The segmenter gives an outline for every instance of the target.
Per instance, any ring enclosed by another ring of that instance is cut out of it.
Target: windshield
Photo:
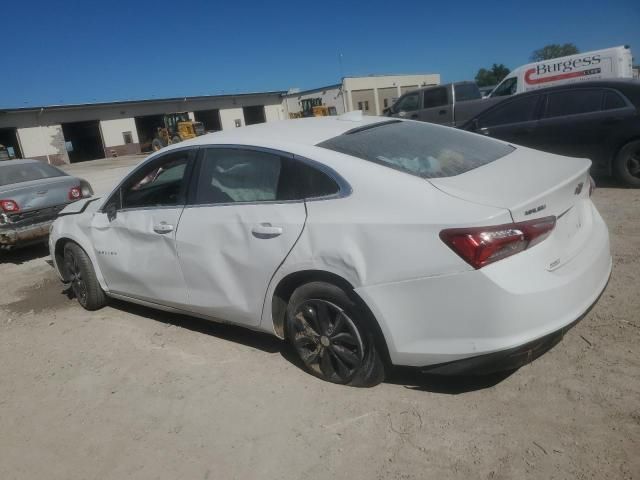
[[[48,178],[63,176],[66,174],[60,170],[50,165],[42,163],[23,163],[25,164],[1,165],[0,163],[0,186],[26,182]]]
[[[492,139],[446,127],[421,122],[389,121],[350,131],[344,134],[319,143],[318,146],[380,164],[424,178],[433,178],[455,176],[494,161],[512,152],[515,148]]]

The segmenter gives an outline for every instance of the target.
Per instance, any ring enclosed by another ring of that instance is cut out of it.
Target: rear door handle
[[[260,239],[268,239],[277,237],[283,233],[282,227],[272,226],[271,223],[265,222],[253,227],[252,232],[253,236]]]
[[[444,110],[440,110],[439,113],[438,111],[439,115],[443,115],[447,113],[447,110],[446,109],[442,109]]]
[[[155,233],[162,234],[166,234],[171,232],[174,230],[174,226],[166,223],[167,222],[161,222],[160,224],[154,225],[153,229]]]

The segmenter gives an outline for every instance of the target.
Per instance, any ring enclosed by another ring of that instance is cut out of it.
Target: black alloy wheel
[[[344,384],[350,382],[354,375],[362,365],[364,357],[364,347],[362,339],[355,324],[345,311],[333,303],[323,299],[308,299],[297,306],[296,310],[293,316],[294,320],[293,345],[306,367],[320,376],[332,382]]]

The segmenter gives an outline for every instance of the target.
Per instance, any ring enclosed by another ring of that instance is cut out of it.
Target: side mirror
[[[408,114],[404,111],[399,111],[398,114],[399,117],[404,117]]]
[[[115,203],[116,202],[112,202],[106,206],[105,211],[108,220],[111,221],[115,219],[117,215],[117,207]]]
[[[472,122],[471,128],[473,132],[477,132],[479,129],[479,122],[477,118],[474,118]]]

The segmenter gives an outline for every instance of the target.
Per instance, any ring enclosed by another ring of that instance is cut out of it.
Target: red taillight
[[[589,192],[589,196],[591,197],[596,188],[596,184],[593,178],[590,175],[589,179],[590,181]]]
[[[80,186],[75,186],[70,189],[68,195],[69,200],[78,200],[82,198],[82,190]]]
[[[440,232],[440,237],[451,249],[472,266],[477,269],[525,250],[542,241],[548,236],[555,226],[556,220],[555,215],[534,220],[495,226],[447,229]]]
[[[0,200],[0,207],[4,213],[14,213],[19,211],[20,210],[19,205],[13,200],[7,199],[5,200]]]

